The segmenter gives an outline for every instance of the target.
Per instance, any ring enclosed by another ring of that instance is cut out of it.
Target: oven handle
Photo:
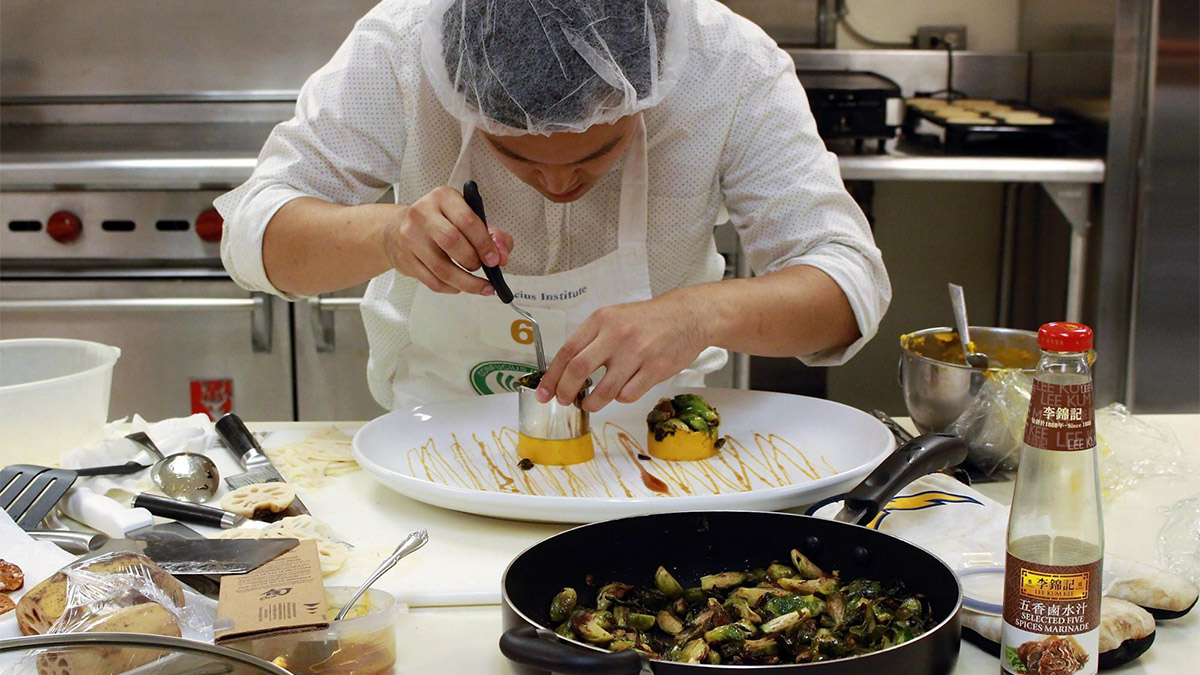
[[[309,314],[315,341],[316,351],[323,353],[335,351],[335,335],[334,312],[344,310],[358,310],[362,302],[362,298],[327,297],[318,295],[306,301],[312,310]]]
[[[177,311],[250,311],[252,324],[252,344],[254,352],[269,353],[272,347],[272,321],[273,297],[263,293],[254,293],[248,298],[215,298],[193,297],[159,298],[50,299],[30,300],[0,300],[0,312],[45,311],[136,311],[142,312]]]

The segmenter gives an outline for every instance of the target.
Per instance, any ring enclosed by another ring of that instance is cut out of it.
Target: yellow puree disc
[[[648,450],[650,455],[656,458],[669,461],[683,461],[704,459],[713,456],[717,453],[716,442],[716,436],[693,431],[676,431],[675,433],[667,435],[660,441],[656,440],[653,432],[648,432]]]
[[[518,441],[518,453],[520,457],[527,458],[536,464],[551,465],[570,465],[590,461],[594,456],[594,448],[591,433],[571,439],[557,440],[540,439],[519,434]]]

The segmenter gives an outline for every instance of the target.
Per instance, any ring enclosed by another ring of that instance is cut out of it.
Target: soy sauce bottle
[[[1043,325],[1037,334],[1041,355],[1034,378],[1008,527],[1001,658],[1002,672],[1023,675],[1086,675],[1097,672],[1103,547],[1103,528],[1094,417],[1092,374],[1089,361],[1094,336],[1090,328],[1077,323],[1056,322]]]

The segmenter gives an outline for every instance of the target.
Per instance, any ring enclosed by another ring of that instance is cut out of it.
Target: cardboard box
[[[328,628],[325,593],[316,542],[303,539],[295,548],[249,573],[224,576],[221,580],[216,622],[214,626],[215,642],[221,643],[269,635]]]

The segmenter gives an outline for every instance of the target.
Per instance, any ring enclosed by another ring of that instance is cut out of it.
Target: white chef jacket
[[[848,359],[873,337],[892,296],[888,276],[864,215],[842,185],[836,157],[824,148],[791,59],[762,30],[714,0],[685,1],[690,48],[681,78],[662,103],[644,112],[649,158],[648,248],[652,294],[710,280],[721,264],[711,233],[721,207],[725,206],[753,271],[760,275],[798,264],[820,268],[838,284],[847,297],[862,337],[851,345],[800,357],[808,365],[837,365]],[[295,298],[276,289],[266,276],[262,258],[262,235],[277,209],[303,195],[347,205],[375,202],[392,186],[398,203],[411,203],[447,181],[461,147],[460,123],[440,106],[420,63],[420,29],[427,9],[427,0],[385,0],[362,18],[329,63],[312,75],[300,91],[294,118],[277,126],[268,138],[251,179],[214,202],[226,222],[221,250],[225,267],[240,287]],[[515,244],[506,272],[524,275],[548,274],[582,266],[615,250],[621,164],[578,200],[567,204],[552,203],[504,169],[483,143],[472,143],[473,176],[484,189],[489,203],[508,199],[509,212],[529,214],[520,222],[492,223],[513,235]],[[393,270],[371,281],[362,308],[370,346],[368,380],[375,399],[391,408],[391,379],[402,365],[397,352],[411,342],[405,322],[418,282]]]

